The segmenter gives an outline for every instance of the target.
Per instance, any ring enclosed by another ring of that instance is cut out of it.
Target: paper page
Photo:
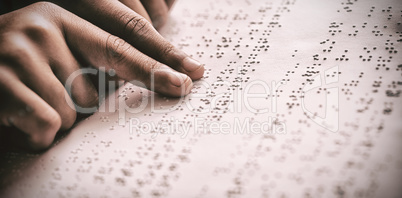
[[[402,72],[401,40],[402,36],[402,4],[397,0],[366,1],[292,0],[275,1],[271,0],[180,0],[173,9],[168,23],[161,31],[161,35],[205,65],[206,73],[202,79],[194,83],[192,93],[183,98],[167,98],[129,84],[124,86],[106,100],[96,114],[81,122],[44,154],[32,154],[11,152],[1,156],[1,197],[207,197],[402,197],[402,171],[402,102],[401,98]]]

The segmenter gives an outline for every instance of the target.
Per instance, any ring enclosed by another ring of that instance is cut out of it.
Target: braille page
[[[196,198],[225,197],[371,197],[393,198],[402,197],[402,98],[402,58],[401,54],[402,28],[402,3],[398,0],[334,1],[324,0],[203,0],[183,0],[177,2],[170,15],[169,23],[159,31],[165,38],[205,65],[206,72],[202,79],[195,82],[191,93],[183,98],[168,98],[127,83],[103,102],[97,113],[76,125],[69,133],[58,139],[49,150],[41,154],[10,152],[1,156],[1,197],[192,197]]]

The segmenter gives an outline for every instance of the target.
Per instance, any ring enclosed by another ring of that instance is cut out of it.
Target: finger
[[[180,72],[187,74],[191,79],[196,80],[202,78],[204,71],[204,66],[191,58],[182,51],[176,48],[162,37],[152,26],[152,25],[139,15],[119,2],[109,3],[106,1],[98,1],[98,6],[96,11],[91,3],[91,5],[81,2],[80,7],[81,9],[77,10],[69,8],[77,14],[110,33],[124,39],[136,48],[142,52],[164,64],[165,64]],[[68,3],[64,5],[68,8]]]
[[[171,9],[175,1],[176,0],[165,0],[169,10]]]
[[[72,127],[76,120],[76,113],[74,104],[71,99],[65,88],[52,72],[48,66],[44,68],[43,63],[40,65],[38,64],[32,65],[33,71],[31,71],[32,76],[33,77],[26,81],[26,85],[39,95],[40,97],[56,110],[62,119],[61,130],[66,130]],[[85,94],[84,90],[80,90],[82,93],[79,94]]]
[[[169,10],[165,0],[141,0],[142,3],[149,14],[152,20],[152,22],[155,28],[158,29],[162,27],[166,22],[168,18],[168,12]]]
[[[23,134],[16,134],[17,137],[23,138],[23,141],[19,140],[17,141],[25,143],[28,148],[36,150],[41,150],[47,148],[52,143],[55,136],[61,125],[61,119],[58,113],[35,93],[23,84],[13,72],[3,67],[0,66],[0,92],[3,97],[0,100],[0,105],[1,109],[0,120],[1,124],[10,127],[14,127],[18,129],[18,131],[12,130],[15,134],[20,132]]]
[[[150,22],[151,22],[151,19],[141,2],[138,0],[118,0],[122,3],[134,11],[139,14]]]
[[[77,58],[82,59],[82,57],[77,57],[73,55],[68,46],[65,42],[64,37],[56,32],[52,34],[56,36],[46,38],[49,45],[46,48],[50,50],[46,53],[51,57],[50,64],[52,70],[55,75],[64,86],[71,98],[74,103],[76,111],[79,113],[91,113],[95,112],[99,103],[99,97],[96,88],[93,84],[88,76],[89,75],[95,76],[95,74],[91,74],[91,69],[87,68],[81,68],[80,63],[76,60]],[[54,79],[53,77],[50,78]]]
[[[147,56],[139,51],[123,40],[106,32],[91,24],[73,15],[66,13],[63,19],[63,24],[65,32],[65,37],[71,48],[86,57],[89,62],[95,66],[99,67],[104,66],[107,71],[113,69],[117,76],[127,81],[139,80],[144,83],[146,87],[150,89],[166,95],[175,96],[180,96],[188,94],[192,85],[191,79],[184,74],[180,73],[161,63]]]
[[[60,116],[62,121],[61,128],[63,131],[69,128],[74,124],[76,117],[76,113],[73,105],[71,100],[63,86],[53,73],[45,58],[41,55],[39,50],[36,46],[32,44],[30,40],[23,36],[16,35],[12,36],[8,36],[2,44],[3,46],[7,46],[7,51],[3,52],[3,56],[8,57],[9,60],[14,60],[8,62],[8,63],[24,84],[38,95],[53,108],[57,111]],[[43,43],[45,47],[49,47],[46,42]],[[42,45],[37,47],[43,47]],[[53,46],[54,50],[55,46]]]

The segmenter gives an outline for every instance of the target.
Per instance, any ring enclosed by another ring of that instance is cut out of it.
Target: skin
[[[98,93],[92,82],[84,75],[79,75],[72,83],[71,98],[64,86],[69,76],[75,71],[89,65],[95,68],[105,67],[106,71],[114,70],[118,79],[129,81],[141,81],[146,87],[151,88],[151,75],[154,70],[155,82],[154,91],[169,96],[179,97],[188,94],[192,86],[192,81],[199,79],[203,76],[204,70],[202,65],[168,42],[159,34],[148,20],[147,11],[153,9],[151,1],[144,3],[144,7],[138,2],[102,0],[71,0],[52,3],[44,2],[35,3],[21,9],[0,16],[0,123],[2,131],[15,137],[11,142],[29,149],[38,151],[48,148],[52,143],[58,131],[70,129],[77,119],[77,112],[67,104],[73,102],[82,107],[92,107],[98,105]],[[172,1],[161,1],[165,7],[163,13],[171,7]],[[151,14],[151,18],[165,15]]]
[[[157,29],[161,28],[167,21],[168,17],[168,13],[174,4],[175,0],[118,0],[123,4],[129,8],[142,16],[149,21],[153,23],[153,26]],[[80,15],[80,9],[79,4],[85,5],[92,15],[96,9],[101,8],[104,1],[99,2],[95,0],[72,0],[68,1],[62,0],[51,0],[48,2],[52,2],[61,6],[62,7],[67,9],[74,13]],[[33,0],[14,0],[10,1],[14,9],[18,9],[39,1]]]

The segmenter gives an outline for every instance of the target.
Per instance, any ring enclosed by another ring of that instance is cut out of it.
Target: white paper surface
[[[402,36],[402,5],[398,0],[374,1],[332,1],[310,0],[276,1],[207,0],[203,1],[181,0],[175,5],[168,25],[160,31],[171,42],[205,64],[206,72],[204,78],[194,84],[193,93],[182,99],[165,98],[130,85],[121,88],[118,94],[105,101],[116,108],[116,112],[98,112],[72,129],[70,133],[45,153],[37,155],[11,152],[1,156],[1,197],[233,197],[401,197],[402,175],[402,102],[401,98],[402,74],[401,42]],[[223,127],[220,133],[200,123],[206,123]],[[258,125],[263,126],[263,130],[252,131]],[[124,111],[122,101],[130,111]],[[167,113],[161,113],[161,109],[171,110]],[[148,130],[153,125],[158,128]]]

